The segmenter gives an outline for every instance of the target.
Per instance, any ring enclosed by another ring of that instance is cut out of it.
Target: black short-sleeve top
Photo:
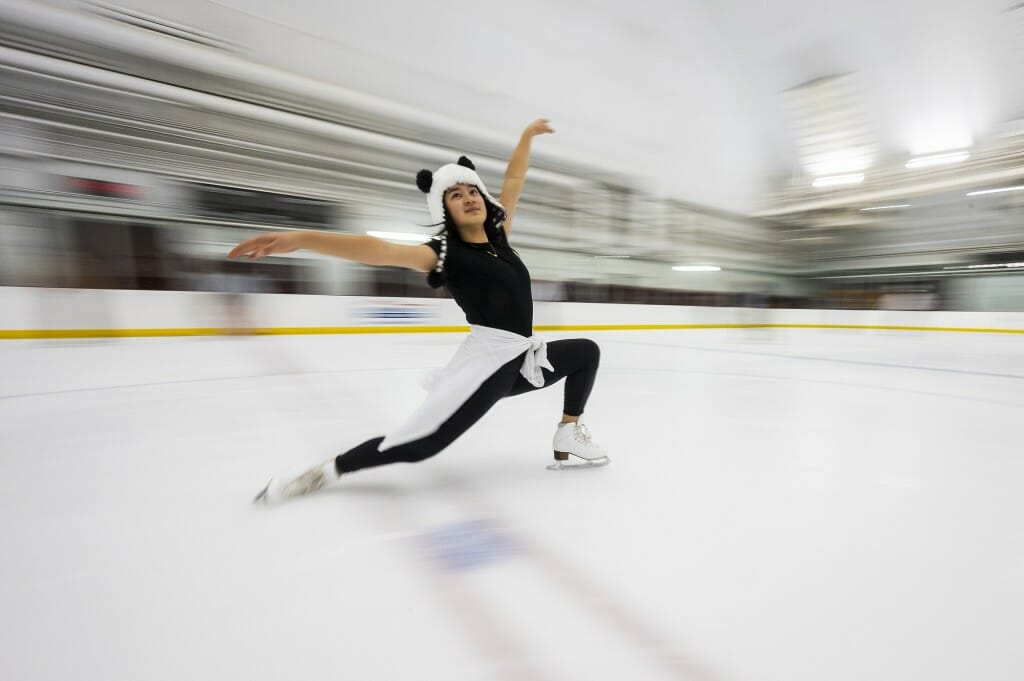
[[[458,305],[465,312],[468,323],[501,329],[528,337],[532,335],[532,291],[529,271],[509,244],[503,226],[488,243],[466,243],[456,237],[446,236],[447,250],[444,266],[447,287]],[[442,237],[435,237],[426,244],[440,255]]]

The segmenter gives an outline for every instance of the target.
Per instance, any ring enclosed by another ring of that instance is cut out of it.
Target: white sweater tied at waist
[[[425,401],[405,422],[386,437],[379,447],[381,451],[425,437],[433,433],[465,403],[481,385],[501,367],[518,356],[523,355],[520,374],[536,387],[544,386],[543,369],[554,370],[547,356],[547,345],[545,340],[536,336],[526,337],[509,331],[478,325],[470,325],[471,332],[446,366],[429,374],[422,383],[429,392]]]

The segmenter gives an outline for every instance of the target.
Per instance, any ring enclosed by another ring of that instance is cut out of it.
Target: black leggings
[[[484,382],[462,406],[431,435],[381,451],[377,449],[384,437],[373,438],[336,457],[335,466],[339,474],[397,462],[419,462],[443,450],[474,424],[500,399],[539,389],[519,373],[523,358],[522,354],[500,368]],[[594,383],[601,353],[596,343],[588,339],[568,339],[549,342],[547,346],[548,358],[555,371],[542,370],[545,388],[566,377],[563,405],[564,413],[571,416],[581,416]]]

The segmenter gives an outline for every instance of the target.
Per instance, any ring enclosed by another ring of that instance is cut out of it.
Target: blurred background
[[[0,573],[0,678],[58,680],[318,679],[822,681],[1018,681],[1024,677],[1024,537],[1020,432],[1024,390],[1024,5],[1018,0],[530,0],[460,3],[233,0],[0,0],[0,512],[5,558]],[[395,425],[421,402],[417,378],[451,358],[462,328],[461,312],[419,272],[371,267],[301,252],[251,262],[226,260],[232,246],[266,230],[309,229],[422,242],[435,232],[414,175],[469,155],[494,196],[522,129],[544,116],[558,132],[536,139],[512,241],[532,274],[537,331],[598,338],[602,369],[585,418],[616,463],[592,472],[546,472],[561,387],[509,400],[429,463],[383,467],[266,514],[249,502],[272,474],[295,474]]]
[[[517,219],[515,245],[532,271],[538,300],[753,307],[1022,311],[1024,301],[1024,7],[1012,0],[949,0],[843,3],[654,0],[630,7],[604,0],[582,3],[528,1],[511,8],[483,3],[457,11],[408,2],[349,3],[186,0],[0,2],[0,279],[1,286],[436,297],[418,273],[361,266],[299,253],[248,264],[224,259],[230,246],[259,231],[299,228],[426,238],[432,231],[414,173],[470,154],[494,194],[500,186],[505,163],[523,127],[539,115],[550,118],[558,134],[535,141],[532,168]]]

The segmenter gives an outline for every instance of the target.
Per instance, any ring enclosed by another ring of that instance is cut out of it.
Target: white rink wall
[[[220,293],[0,287],[0,338],[32,337],[36,331],[82,331],[82,335],[127,332],[131,335],[188,335],[235,327],[290,333],[340,332],[389,328],[442,327],[466,327],[463,315],[452,300],[270,294],[247,294],[234,300]],[[1024,331],[1024,312],[965,312],[856,310],[801,310],[542,302],[535,302],[535,327],[579,327],[669,325],[799,325],[900,326]]]

